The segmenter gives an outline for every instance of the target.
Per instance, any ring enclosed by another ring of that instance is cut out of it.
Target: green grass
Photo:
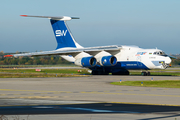
[[[153,71],[149,71],[151,72],[151,76],[180,76],[180,72],[163,72]],[[141,75],[141,72],[138,72],[130,71],[130,75]]]
[[[86,71],[89,69],[79,69],[83,72],[80,72],[79,74],[78,69],[57,69],[59,68],[55,69],[41,69],[41,71],[39,72],[34,70],[37,68],[32,69],[28,69],[24,68],[26,69],[18,68],[22,66],[16,66],[18,67],[6,68],[0,68],[0,75],[1,79],[3,77],[40,77],[38,76],[43,77],[47,77],[45,76],[50,77],[45,74],[47,73],[48,75],[51,74],[53,75],[51,76],[55,76],[56,74],[61,76],[62,78],[64,74],[65,75],[82,75],[87,74],[85,75],[90,75],[90,73]],[[173,72],[165,71],[167,70],[160,71],[152,70],[154,71],[150,71],[152,76],[180,76],[180,72],[175,71]],[[141,75],[141,71],[132,71],[134,70],[130,71],[130,75],[139,75],[139,76]],[[43,66],[46,67],[51,67],[49,66]],[[22,75],[25,74],[27,75]],[[18,75],[15,75],[16,74]]]
[[[31,67],[29,68],[36,67],[78,67],[76,65],[68,64],[58,64],[56,65],[0,65],[0,68],[15,68],[13,67],[18,68],[28,68]]]
[[[170,88],[180,88],[180,80],[163,80],[159,81],[123,81],[121,83],[119,82],[112,82],[111,84],[115,85],[128,86],[142,86],[141,82],[142,83],[143,82],[143,86],[146,87],[155,87]]]
[[[7,68],[1,68],[0,71],[0,78],[29,78],[34,77],[32,78],[39,77],[74,77],[78,76],[78,77],[82,76],[86,76],[91,74],[87,72],[87,69],[81,69],[80,68],[81,72],[78,72],[78,69],[41,69],[41,71],[36,71],[36,69],[21,69],[17,68],[19,69]]]
[[[37,74],[33,73],[35,74],[31,73],[24,73],[20,74],[22,73],[8,74],[2,74],[1,72],[0,77],[1,78],[36,78],[51,77],[86,77],[89,75],[84,75],[70,74],[56,74],[58,75],[54,74]]]
[[[36,69],[13,69],[7,68],[9,69],[0,69],[0,72],[7,73],[56,73],[71,74],[89,74],[86,69],[79,69],[83,72],[78,72],[78,69],[41,69],[41,71],[36,71]]]

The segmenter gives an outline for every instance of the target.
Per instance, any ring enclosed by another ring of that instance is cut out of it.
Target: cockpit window
[[[161,51],[157,51],[153,53],[154,55],[167,56],[165,53],[166,52]]]

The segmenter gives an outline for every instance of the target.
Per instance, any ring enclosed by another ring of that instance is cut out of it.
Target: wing
[[[28,53],[19,54],[7,55],[3,56],[6,57],[14,57],[27,56],[31,57],[38,56],[43,56],[58,55],[70,55],[75,56],[80,53],[83,52],[89,53],[90,55],[94,55],[93,56],[102,51],[105,51],[113,55],[118,54],[116,53],[120,52],[120,50],[122,47],[115,45],[111,45],[113,46],[105,46],[95,47],[79,48],[66,48],[57,50],[49,51],[36,52]]]

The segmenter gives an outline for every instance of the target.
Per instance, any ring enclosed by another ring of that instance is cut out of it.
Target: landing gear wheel
[[[143,76],[146,76],[146,72],[141,72],[142,77]]]
[[[147,76],[150,76],[150,72],[147,72]]]
[[[141,72],[141,75],[144,76],[150,76],[150,72]]]

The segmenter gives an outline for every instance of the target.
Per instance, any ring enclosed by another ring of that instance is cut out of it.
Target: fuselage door
[[[142,65],[141,60],[141,56],[137,56],[136,60],[137,58],[137,64],[140,68]]]

